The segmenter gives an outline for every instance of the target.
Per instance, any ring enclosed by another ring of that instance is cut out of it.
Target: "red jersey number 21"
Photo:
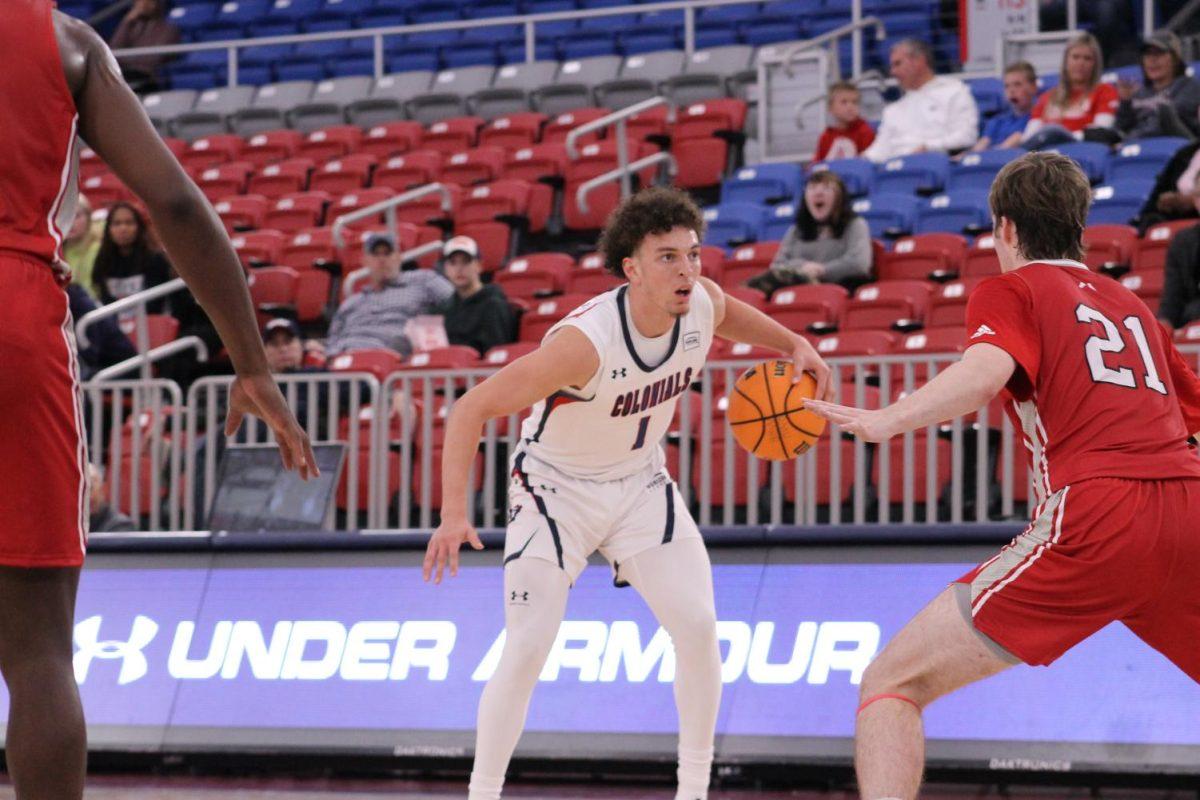
[[[1092,378],[1096,382],[1108,383],[1128,388],[1137,388],[1137,380],[1133,370],[1126,367],[1113,369],[1104,362],[1105,353],[1122,353],[1128,344],[1115,323],[1099,311],[1081,303],[1076,309],[1076,317],[1079,322],[1089,324],[1098,323],[1104,328],[1104,335],[1097,334],[1090,337],[1085,344],[1086,357]],[[1149,388],[1165,396],[1169,392],[1157,372],[1141,320],[1135,314],[1122,319],[1122,324],[1132,336],[1139,352],[1145,369],[1144,381]]]

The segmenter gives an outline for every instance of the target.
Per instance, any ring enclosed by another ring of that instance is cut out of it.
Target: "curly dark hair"
[[[622,261],[634,253],[648,235],[666,233],[676,227],[684,227],[695,231],[698,238],[703,239],[705,226],[702,212],[688,194],[678,189],[666,187],[650,187],[640,191],[620,204],[610,215],[598,243],[598,249],[604,254],[606,270],[620,279],[626,278]]]

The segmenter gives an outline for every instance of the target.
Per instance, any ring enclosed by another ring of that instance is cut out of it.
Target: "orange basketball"
[[[826,420],[802,408],[803,399],[815,396],[816,380],[806,372],[798,382],[793,382],[793,363],[785,360],[772,360],[760,363],[743,373],[733,385],[728,397],[727,419],[735,438],[741,446],[761,459],[780,461],[789,460],[808,451],[825,429]]]

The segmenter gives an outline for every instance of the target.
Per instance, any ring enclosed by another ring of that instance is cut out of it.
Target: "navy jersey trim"
[[[538,427],[532,437],[526,440],[528,442],[538,442],[543,432],[552,411],[559,406],[572,402],[586,402],[586,401],[560,390],[555,392],[546,398],[542,415],[539,421]]]
[[[514,463],[513,469],[520,480],[524,489],[534,500],[540,514],[546,519],[555,548],[558,566],[564,570],[563,549],[556,521],[549,515],[544,500],[534,492],[528,477],[522,467],[526,455],[523,451],[518,453]]]
[[[521,548],[503,560],[503,566],[521,557],[538,531],[535,530],[528,538]]]
[[[675,521],[674,498],[674,482],[668,481],[665,486],[666,502],[666,517],[664,535],[662,541],[663,544],[669,543],[673,538]]]
[[[682,317],[676,317],[670,345],[667,353],[659,364],[652,366],[648,365],[641,359],[634,346],[631,334],[630,325],[626,311],[626,298],[628,283],[618,288],[617,299],[617,304],[624,342],[635,364],[644,372],[651,372],[667,363],[674,355],[680,336]]]

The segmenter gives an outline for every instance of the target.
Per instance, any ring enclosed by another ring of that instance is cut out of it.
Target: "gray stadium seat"
[[[551,116],[584,107],[588,107],[593,105],[591,89],[585,84],[559,84],[544,86],[531,93],[530,102],[533,110]]]
[[[427,126],[435,122],[451,117],[464,115],[466,111],[466,103],[464,98],[457,94],[447,93],[431,93],[412,98],[404,104],[405,113],[408,118]]]
[[[684,65],[684,72],[688,73],[731,74],[744,70],[752,66],[753,48],[747,45],[728,45],[693,52]]]
[[[581,84],[592,86],[617,78],[622,64],[622,59],[618,56],[597,56],[578,60],[562,62],[553,82],[560,85],[567,84]]]
[[[236,86],[205,90],[197,97],[192,110],[178,115],[171,122],[170,129],[174,136],[190,141],[210,135],[227,133],[226,117],[240,108],[249,106],[254,96],[255,88],[250,86]]]
[[[404,103],[410,98],[428,91],[433,78],[433,73],[429,71],[413,71],[382,76],[374,82],[370,94],[367,98],[352,102],[346,109],[347,122],[364,127],[368,127],[401,119],[405,117]]]
[[[490,87],[494,71],[492,66],[473,66],[439,72],[434,78],[429,93],[417,95],[405,103],[405,110],[408,117],[425,125],[450,117],[466,114],[466,98],[473,93]]]
[[[373,81],[369,76],[349,76],[318,82],[310,100],[289,110],[286,115],[288,127],[306,133],[325,127],[345,123],[345,107],[356,101],[369,96]]]
[[[752,68],[753,48],[745,45],[730,45],[693,52],[685,62],[683,71],[662,81],[659,90],[676,106],[686,106],[709,99],[724,97],[728,91],[726,80],[728,76],[744,72]]]
[[[516,88],[529,92],[539,87],[553,83],[559,68],[558,62],[552,61],[537,61],[528,63],[509,64],[501,67],[496,71],[492,85],[494,89]]]
[[[552,84],[559,67],[556,61],[537,61],[528,63],[508,64],[497,69],[491,87],[473,93],[468,99],[468,112],[488,120],[508,114],[530,110],[529,93],[539,87]]]
[[[156,128],[162,134],[169,133],[169,122],[178,115],[191,111],[195,104],[198,92],[190,89],[178,90],[149,94],[142,98],[143,107]]]
[[[260,86],[249,108],[240,109],[229,117],[229,128],[232,133],[246,137],[265,131],[285,127],[285,112],[293,107],[307,102],[313,93],[314,85],[312,81],[290,81]]]
[[[475,93],[467,98],[467,110],[469,114],[489,120],[509,114],[529,111],[530,107],[528,95],[524,89],[516,88],[490,88]]]
[[[495,68],[488,66],[472,66],[461,68],[445,70],[436,74],[429,89],[430,93],[439,94],[455,94],[464,97],[491,86]]]
[[[657,95],[659,82],[682,71],[685,53],[678,51],[659,51],[628,56],[623,64],[618,78],[601,84],[595,88],[596,105],[615,109],[624,108]]]

